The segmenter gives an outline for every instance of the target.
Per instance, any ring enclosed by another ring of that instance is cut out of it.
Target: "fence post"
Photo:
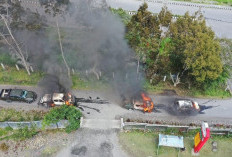
[[[15,64],[17,70],[19,71],[19,68],[17,64]]]
[[[80,128],[82,128],[83,122],[83,117],[81,117],[80,120]]]
[[[1,65],[3,69],[4,71],[5,69],[5,67],[3,63],[1,63]]]
[[[123,119],[123,118],[119,119],[121,120],[121,125],[120,123],[121,131],[123,131],[124,124]]]

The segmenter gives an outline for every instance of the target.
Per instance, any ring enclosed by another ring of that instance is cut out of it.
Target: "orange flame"
[[[154,104],[151,98],[144,93],[141,93],[142,98],[143,100],[143,104],[144,112],[149,112],[149,113],[153,110],[154,106]]]

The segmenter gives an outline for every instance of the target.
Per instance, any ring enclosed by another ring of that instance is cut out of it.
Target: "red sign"
[[[194,152],[197,153],[198,153],[210,137],[210,130],[207,123],[202,123],[201,131],[197,133],[194,139]]]

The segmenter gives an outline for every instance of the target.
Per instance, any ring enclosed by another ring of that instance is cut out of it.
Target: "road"
[[[171,12],[175,15],[184,15],[187,11],[191,14],[192,14],[200,9],[206,20],[207,25],[210,26],[217,36],[221,38],[232,38],[232,7],[219,6],[215,5],[199,4],[186,2],[170,1],[164,0],[166,1],[150,0],[151,1],[144,0],[147,2],[148,6],[148,10],[154,13],[158,13],[160,12],[162,7],[166,5]],[[143,2],[142,0],[106,0],[109,6],[115,8],[121,8],[125,10],[132,11],[137,11],[139,7]]]
[[[172,106],[176,98],[182,98],[176,95],[151,95],[152,98],[156,106],[161,106],[161,108],[158,107],[158,111],[154,111],[153,113],[143,113],[139,111],[130,111],[120,106],[117,97],[113,92],[109,91],[100,91],[102,92],[96,91],[75,90],[71,92],[77,97],[80,98],[90,98],[94,99],[98,97],[102,100],[106,100],[110,103],[101,104],[91,103],[83,103],[81,104],[84,111],[82,111],[85,117],[91,119],[113,119],[121,117],[126,117],[130,116],[132,118],[136,118],[140,116],[143,117],[149,118],[153,117],[157,118],[161,120],[167,120],[167,117],[172,117],[174,122],[176,118],[180,122],[182,121],[183,115],[175,115],[171,113],[167,110],[167,107]],[[232,107],[232,99],[206,99],[190,98],[196,101],[200,104],[211,108],[203,111],[203,114],[184,116],[185,120],[190,123],[196,121],[202,121],[200,120],[211,121],[217,123],[221,121],[232,125],[232,113],[231,115]],[[43,90],[38,87],[23,86],[5,85],[0,85],[0,89],[5,88],[21,88],[37,92],[38,96],[37,101],[31,104],[21,103],[10,103],[0,100],[0,106],[5,107],[13,107],[19,109],[27,110],[34,109],[45,109],[42,107],[38,107],[37,103],[38,103],[40,97],[42,96]],[[100,112],[96,110],[90,108],[98,109]]]
[[[171,12],[175,15],[184,15],[187,11],[192,14],[200,9],[206,20],[207,25],[212,28],[212,29],[215,33],[217,37],[224,38],[232,38],[232,7],[226,6],[213,5],[205,4],[197,4],[195,3],[165,0],[145,0],[148,4],[148,10],[155,13],[159,13],[162,7],[166,5]],[[123,8],[124,10],[131,11],[137,11],[138,7],[145,1],[143,0],[106,0],[106,1],[108,5],[109,6],[113,8]],[[30,8],[31,10],[36,11],[43,15],[45,15],[44,9],[41,7],[38,0],[21,0],[21,2],[22,6],[26,8]],[[47,15],[47,19],[49,20],[51,25],[55,24],[54,18]],[[75,6],[75,1],[76,0],[72,0],[70,1],[74,3]]]
[[[208,107],[212,106],[212,108],[205,110],[204,114],[181,116],[183,115],[174,115],[166,110],[165,106],[167,107],[172,105],[175,99],[180,97],[176,95],[151,95],[156,107],[161,106],[158,110],[154,110],[154,112],[150,113],[144,113],[140,111],[130,111],[120,106],[117,102],[118,100],[116,95],[110,91],[87,91],[75,90],[71,92],[77,97],[80,98],[87,98],[96,99],[97,97],[101,100],[106,100],[109,102],[104,104],[98,103],[81,103],[80,105],[82,108],[82,112],[85,119],[93,119],[92,122],[99,120],[100,121],[105,122],[103,130],[102,127],[96,128],[96,124],[88,124],[93,126],[91,129],[87,128],[82,128],[75,132],[73,136],[74,141],[68,144],[65,148],[60,150],[57,154],[58,157],[66,156],[69,157],[75,156],[84,157],[130,157],[121,147],[118,140],[118,129],[110,129],[111,124],[107,126],[108,122],[123,117],[126,122],[128,119],[143,122],[147,122],[147,121],[156,123],[161,122],[171,124],[179,124],[183,125],[188,124],[199,124],[203,121],[207,121],[210,125],[215,124],[221,124],[232,125],[232,117],[231,113],[232,107],[232,99],[221,100],[203,99],[192,99],[199,102],[199,104],[204,105]],[[13,102],[15,103],[8,103],[4,101],[0,101],[0,107],[5,107],[15,108],[19,110],[31,110],[35,109],[42,110],[49,110],[43,107],[38,107],[37,102],[38,104],[39,99],[37,101],[31,104],[21,103]],[[4,85],[0,85],[0,89],[5,88],[19,88],[36,91],[38,95],[38,99],[42,96],[43,90],[38,87],[22,86]]]

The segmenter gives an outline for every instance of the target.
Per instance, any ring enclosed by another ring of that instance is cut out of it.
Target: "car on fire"
[[[154,108],[154,104],[152,100],[145,92],[141,92],[141,93],[134,95],[132,98],[128,99],[127,100],[124,96],[123,99],[124,107],[127,109],[132,110],[136,109],[137,110],[142,110],[144,112],[148,112],[148,113],[152,112]]]
[[[35,92],[22,89],[2,89],[0,95],[0,99],[3,100],[8,101],[6,102],[18,101],[23,102],[30,103],[34,102],[37,98],[37,94]]]
[[[190,100],[186,99],[177,99],[174,103],[174,109],[179,112],[182,113],[196,112],[200,112],[200,108],[199,104],[195,101]]]
[[[39,104],[40,105],[42,105],[46,107],[52,107],[64,105],[64,104],[70,106],[76,106],[78,105],[76,97],[72,95],[69,93],[54,93],[50,94],[46,94],[40,99]]]

